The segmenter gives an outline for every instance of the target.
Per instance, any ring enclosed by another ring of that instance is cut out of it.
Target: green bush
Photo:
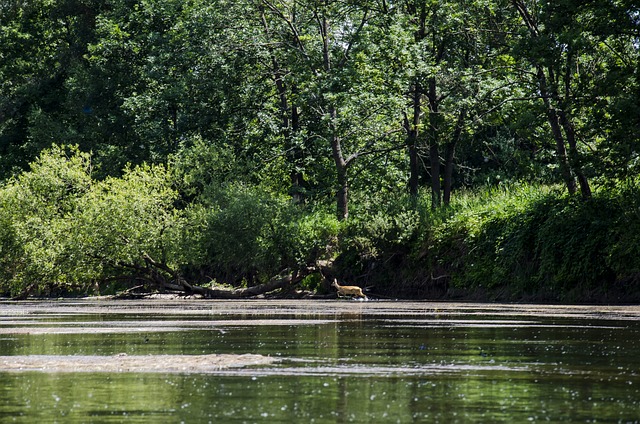
[[[208,268],[213,277],[226,282],[237,283],[244,280],[250,284],[262,281],[277,274],[283,270],[307,264],[315,260],[337,235],[339,224],[330,214],[319,212],[309,212],[294,204],[286,196],[278,196],[256,187],[249,187],[242,184],[230,184],[222,187],[213,195],[203,200],[201,204],[192,206],[188,215],[189,225],[200,230],[192,233],[193,239],[187,243],[194,245],[199,253],[198,266]]]
[[[617,193],[609,191],[598,192],[590,199],[561,195],[553,191],[527,186],[501,190],[491,190],[478,194],[457,210],[451,218],[436,226],[431,235],[429,250],[433,263],[447,269],[455,286],[468,291],[481,290],[512,298],[533,296],[543,299],[566,300],[608,292],[615,280],[636,276],[640,267],[637,254],[640,239],[637,235],[640,224],[637,189],[630,189]]]
[[[526,231],[521,234],[516,233],[524,222],[524,217],[529,206],[550,196],[549,190],[541,187],[520,184],[518,185],[502,185],[475,192],[465,193],[457,198],[449,210],[449,217],[435,223],[429,237],[426,241],[433,266],[439,267],[450,277],[453,284],[458,287],[483,290],[492,289],[514,280],[514,269],[526,264],[527,253],[520,251],[519,242],[526,244]]]
[[[39,157],[31,166],[31,170],[9,181],[0,192],[0,221],[2,225],[0,232],[0,267],[2,271],[2,279],[0,288],[3,292],[16,295],[26,290],[43,293],[51,290],[52,286],[75,287],[83,283],[77,276],[67,271],[75,266],[69,234],[69,228],[73,226],[75,214],[83,197],[91,188],[91,164],[89,155],[80,153],[76,148],[55,146]]]
[[[177,193],[172,187],[170,173],[162,166],[145,166],[125,170],[122,178],[110,178],[94,184],[93,188],[82,200],[81,207],[76,214],[74,225],[70,230],[77,258],[82,258],[76,266],[77,272],[84,271],[86,277],[103,281],[107,280],[132,279],[148,277],[148,257],[176,270],[181,264],[177,248],[184,223],[183,213],[173,207],[178,197]]]
[[[413,261],[411,253],[424,229],[425,205],[405,194],[395,194],[387,193],[383,195],[370,193],[366,196],[354,197],[352,212],[348,220],[343,223],[339,237],[339,253],[336,258],[336,270],[342,278],[351,283],[360,285],[378,293],[397,292],[403,283],[403,272],[408,263]]]
[[[178,195],[171,187],[170,174],[161,166],[126,169],[122,178],[109,178],[103,181],[91,180],[91,155],[79,152],[77,148],[55,146],[43,154],[31,165],[31,169],[5,185],[0,192],[0,244],[1,290],[7,294],[69,292],[88,291],[95,283],[113,279],[128,278],[133,280],[145,274],[145,257],[148,256],[171,266],[179,265],[175,259],[176,227],[183,225],[181,214],[173,208]]]
[[[640,279],[640,180],[629,182],[613,192],[615,201],[612,205],[616,210],[612,218],[613,222],[609,237],[610,237],[609,248],[607,252],[607,263],[616,273],[619,280]]]
[[[92,178],[91,156],[73,147],[54,146],[31,164],[31,169],[0,187],[0,293],[12,295],[91,291],[96,283],[117,288],[137,283],[153,284],[177,278],[178,271],[199,283],[211,279],[236,285],[261,283],[283,271],[314,264],[317,259],[334,259],[341,277],[383,293],[405,294],[428,293],[436,278],[465,293],[484,292],[495,298],[555,300],[595,299],[614,290],[631,292],[640,282],[640,182],[634,181],[596,191],[590,199],[562,195],[553,187],[526,185],[504,185],[458,196],[450,207],[432,210],[425,195],[415,199],[405,195],[354,197],[351,218],[339,223],[331,207],[296,205],[289,197],[258,186],[212,179],[195,188],[193,180],[187,184],[196,191],[179,193],[175,187],[185,188],[185,175],[162,166],[142,166],[125,169],[119,178],[112,177],[99,181]],[[305,279],[306,288],[319,288],[321,281],[318,276]]]

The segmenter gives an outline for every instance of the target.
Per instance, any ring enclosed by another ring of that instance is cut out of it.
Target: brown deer
[[[360,297],[367,300],[366,294],[365,296],[361,288],[357,286],[342,286],[338,284],[337,279],[334,278],[332,285],[336,288],[339,297],[346,296],[351,296]]]

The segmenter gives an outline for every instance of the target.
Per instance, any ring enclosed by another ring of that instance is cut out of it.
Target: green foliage
[[[171,187],[170,173],[162,166],[142,166],[125,170],[122,178],[111,178],[95,183],[93,189],[85,197],[75,217],[75,224],[71,229],[70,233],[77,258],[81,259],[73,272],[83,272],[101,280],[124,277],[136,274],[127,272],[125,268],[144,267],[147,256],[173,267],[177,267],[175,246],[183,224],[182,212],[174,208],[178,193]]]
[[[512,293],[585,291],[606,282],[638,279],[637,247],[640,91],[637,6],[630,0],[611,2],[446,1],[432,2],[260,2],[153,0],[33,0],[0,5],[0,244],[0,283],[2,292],[18,294],[29,288],[45,293],[52,285],[86,291],[92,282],[153,281],[153,260],[163,265],[164,278],[176,278],[178,270],[200,280],[258,283],[285,269],[303,266],[319,258],[335,258],[343,274],[361,278],[379,287],[428,286],[441,276],[457,287],[496,290],[508,284]],[[581,172],[597,190],[592,201],[567,198],[541,184],[569,183]],[[429,205],[428,184],[458,189],[449,207],[438,208],[438,194]],[[349,203],[349,219],[340,223],[328,212],[338,190],[348,194],[338,202]]]
[[[614,282],[637,277],[639,265],[633,252],[639,241],[632,229],[638,227],[638,187],[625,188],[616,193],[598,192],[591,200],[568,197],[531,186],[524,186],[497,191],[493,190],[472,197],[472,202],[464,204],[451,219],[434,229],[429,247],[435,262],[449,271],[456,287],[468,290],[481,290],[508,297],[536,296],[541,299],[554,300],[570,300],[584,296],[606,295],[614,286]]]
[[[523,214],[528,206],[550,195],[547,188],[528,185],[502,185],[475,192],[468,192],[461,196],[452,204],[449,217],[433,227],[430,237],[426,241],[434,265],[447,270],[447,274],[452,278],[454,285],[470,288],[491,288],[512,281],[506,270],[495,265],[503,257],[514,257],[519,259],[518,252],[509,249],[504,245],[513,239],[506,233],[511,229],[517,229],[519,224],[518,217]]]
[[[32,166],[31,172],[23,174],[9,182],[0,192],[0,220],[3,224],[1,232],[0,265],[3,274],[0,283],[0,290],[17,294],[29,286],[35,291],[45,292],[51,285],[77,286],[86,283],[81,276],[68,273],[75,265],[69,238],[69,228],[74,225],[74,216],[83,198],[91,189],[91,165],[89,156],[78,152],[76,148],[67,149],[55,146],[49,151],[44,153]]]
[[[258,188],[249,187],[242,184],[232,184],[221,188],[200,205],[193,207],[189,213],[189,222],[200,230],[191,234],[196,238],[187,242],[200,251],[199,265],[206,267],[220,280],[237,283],[243,280],[249,283],[262,282],[285,269],[311,264],[332,242],[337,235],[339,228],[337,220],[330,214],[319,212],[305,213],[284,196],[276,196]]]
[[[409,263],[413,262],[412,251],[430,228],[430,223],[426,217],[430,215],[430,206],[397,191],[389,193],[388,192],[369,193],[365,196],[354,198],[354,211],[352,217],[343,224],[339,240],[339,250],[335,261],[343,278],[351,282],[373,287],[379,293],[391,291],[401,292],[403,283],[401,276]]]
[[[640,256],[638,252],[640,244],[640,180],[636,178],[618,187],[610,196],[615,212],[609,219],[612,223],[609,235],[609,240],[607,252],[607,264],[615,271],[617,278],[621,281],[628,281],[638,277],[640,273]]]
[[[188,200],[211,198],[220,185],[234,181],[241,181],[245,175],[242,171],[244,168],[229,146],[215,144],[208,142],[201,137],[195,136],[171,158],[172,170],[175,174],[174,178],[183,197]]]
[[[92,177],[91,156],[73,147],[52,147],[31,164],[31,170],[9,181],[0,191],[0,292],[16,295],[23,293],[87,292],[93,289],[93,283],[100,283],[104,291],[113,282],[154,284],[154,273],[165,272],[165,268],[151,268],[152,262],[179,271],[202,284],[211,279],[236,285],[262,283],[282,271],[312,265],[319,259],[334,259],[341,276],[380,292],[406,293],[429,292],[439,278],[446,278],[458,290],[479,291],[509,298],[533,296],[540,299],[571,300],[587,295],[607,295],[635,282],[640,271],[637,248],[640,243],[640,191],[636,180],[597,192],[591,200],[560,195],[558,188],[523,184],[501,186],[463,194],[448,208],[434,211],[427,202],[405,195],[356,198],[353,218],[340,223],[329,208],[310,208],[294,204],[287,196],[241,183],[209,182],[200,187],[198,196],[184,208],[175,184],[178,174],[161,166],[142,166],[124,169],[122,177],[96,180]],[[320,290],[320,281],[316,277],[306,279],[303,286]]]
[[[405,249],[412,244],[418,234],[421,224],[419,212],[413,208],[409,198],[401,195],[396,201],[384,202],[375,206],[369,203],[365,209],[361,205],[355,218],[348,221],[342,234],[344,249],[355,251],[363,259],[375,259],[385,255],[390,255]]]
[[[122,179],[111,178],[98,182],[93,180],[91,174],[91,157],[77,149],[54,146],[31,165],[31,170],[10,181],[0,192],[0,221],[4,223],[1,233],[0,261],[3,271],[0,290],[16,295],[27,289],[34,293],[46,293],[50,290],[87,291],[94,282],[107,280],[112,277],[135,276],[135,266],[143,267],[145,254],[171,264],[173,241],[169,239],[177,233],[176,228],[181,225],[180,212],[173,209],[176,197],[167,171],[162,167],[140,167],[126,170]]]

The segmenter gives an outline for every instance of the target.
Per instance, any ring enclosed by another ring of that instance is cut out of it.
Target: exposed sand
[[[230,368],[237,368],[250,366],[269,365],[278,360],[267,356],[252,354],[235,355],[227,354],[197,355],[133,355],[119,354],[112,356],[67,356],[39,355],[17,356],[0,356],[0,372],[7,371],[78,372],[139,372],[178,373],[201,373],[214,372]]]
[[[112,315],[116,314],[140,316],[144,319],[150,315],[158,315],[178,317],[204,317],[210,325],[210,317],[215,316],[224,319],[231,316],[235,319],[247,320],[253,325],[258,325],[260,320],[286,319],[289,324],[295,324],[290,319],[299,318],[302,324],[309,320],[342,319],[354,318],[361,315],[380,317],[389,316],[417,316],[436,315],[440,317],[450,317],[458,315],[473,316],[529,316],[619,319],[640,319],[640,305],[557,305],[451,302],[322,300],[205,300],[158,296],[154,298],[138,300],[116,300],[104,297],[76,299],[17,301],[0,300],[0,326],[4,321],[14,319],[41,320],[46,317],[62,318],[66,316],[91,315]]]

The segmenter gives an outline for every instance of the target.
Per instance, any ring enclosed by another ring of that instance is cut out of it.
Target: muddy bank
[[[56,372],[110,372],[177,373],[209,373],[231,368],[241,368],[251,366],[261,366],[275,363],[277,359],[266,356],[254,354],[233,355],[229,354],[193,355],[135,355],[119,354],[114,356],[38,355],[16,356],[0,356],[0,372],[23,372],[27,371]]]
[[[15,320],[24,320],[42,325],[45,318],[85,315],[124,315],[146,317],[150,315],[164,317],[159,321],[146,321],[141,326],[155,325],[157,330],[162,327],[234,325],[240,325],[244,322],[256,325],[262,320],[286,319],[289,324],[295,325],[297,317],[299,324],[313,323],[317,320],[338,319],[363,315],[371,317],[425,315],[448,317],[460,315],[491,316],[529,316],[620,319],[640,319],[640,305],[557,305],[502,303],[403,301],[374,300],[366,301],[344,300],[293,300],[271,299],[239,300],[212,300],[166,297],[131,300],[118,300],[107,297],[91,297],[72,299],[16,301],[0,300],[0,328],[6,328],[1,332],[7,333],[7,328],[15,328],[10,321]],[[203,321],[192,320],[194,316],[203,317]],[[224,321],[211,321],[212,317],[218,317]],[[114,322],[108,324],[115,332]],[[177,316],[179,320],[168,320]],[[189,321],[182,321],[182,316]],[[230,322],[232,316],[237,318]]]

